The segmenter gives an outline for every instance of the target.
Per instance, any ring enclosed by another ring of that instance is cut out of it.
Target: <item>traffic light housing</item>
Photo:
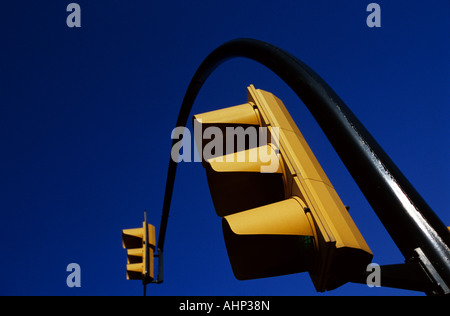
[[[365,271],[373,256],[368,246],[298,128],[281,101],[271,93],[251,87],[247,91],[247,103],[193,116],[194,129],[200,128],[202,133],[196,133],[196,142],[206,173],[213,203],[217,214],[221,217],[225,243],[234,275],[237,279],[244,280],[304,272],[309,272],[317,291],[331,290],[346,283],[355,275]]]
[[[154,253],[156,244],[155,240],[155,228],[152,224],[147,224],[144,220],[142,228],[126,229],[122,230],[122,235],[123,247],[127,249],[127,280],[142,280],[144,285],[154,280]]]

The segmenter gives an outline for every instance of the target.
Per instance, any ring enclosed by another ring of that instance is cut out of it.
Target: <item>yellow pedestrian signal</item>
[[[205,168],[212,200],[217,214],[221,217],[225,243],[233,272],[237,279],[244,280],[304,272],[309,272],[317,291],[331,290],[349,281],[353,275],[364,272],[373,255],[342,202],[283,103],[271,93],[249,86],[248,90],[247,103],[194,116],[194,127],[201,125],[201,138],[196,136],[196,143]]]
[[[123,247],[127,249],[127,280],[142,280],[144,284],[150,283],[154,278],[154,253],[156,244],[155,239],[155,228],[153,225],[144,223],[142,228],[124,229],[122,232]]]

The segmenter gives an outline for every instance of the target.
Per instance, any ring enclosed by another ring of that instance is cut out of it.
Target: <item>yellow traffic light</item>
[[[317,291],[331,290],[349,281],[353,274],[365,271],[373,256],[369,248],[329,180],[282,102],[271,93],[249,86],[246,104],[194,116],[194,126],[201,125],[201,138],[196,137],[196,143],[206,171],[210,191],[216,212],[221,217],[225,242],[232,269],[236,278],[244,280],[302,272],[309,272]]]
[[[126,229],[122,230],[122,235],[123,247],[127,249],[127,280],[142,280],[145,285],[154,279],[154,252],[156,243],[155,240],[155,228],[152,224],[147,224],[144,220],[142,228]]]

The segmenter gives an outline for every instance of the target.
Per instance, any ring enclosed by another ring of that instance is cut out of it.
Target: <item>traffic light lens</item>
[[[309,236],[285,235],[239,235],[234,233],[226,219],[222,219],[222,224],[223,232],[228,255],[235,277],[239,280],[245,280],[277,276],[310,271],[314,264],[314,251],[313,238]]]
[[[254,279],[309,271],[313,265],[315,247],[313,241],[313,234],[310,221],[306,215],[301,203],[296,197],[279,202],[234,214],[223,218],[222,223],[224,238],[230,261],[236,278],[240,280]]]
[[[207,170],[207,177],[212,199],[217,215],[223,217],[235,213],[280,201],[285,197],[282,174],[265,174],[254,172],[231,172],[217,173],[211,170]]]

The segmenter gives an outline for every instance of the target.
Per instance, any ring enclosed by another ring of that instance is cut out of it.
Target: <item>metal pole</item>
[[[201,64],[190,82],[182,104],[176,126],[185,126],[195,99],[204,82],[215,69],[224,62],[234,57],[244,57],[258,62],[270,69],[289,85],[304,103],[314,117],[396,244],[408,262],[419,262],[436,284],[437,291],[445,294],[450,292],[450,232],[391,160],[358,119],[339,97],[312,69],[292,55],[268,43],[250,39],[237,39],[226,43],[214,50]],[[170,157],[158,245],[158,249],[163,249],[177,164]]]
[[[145,256],[144,268],[143,287],[143,296],[146,296],[146,286],[148,282],[149,272],[149,249],[148,238],[149,240],[148,232],[147,211],[146,209],[144,212],[144,228],[145,226],[144,233],[145,237],[144,235]]]

